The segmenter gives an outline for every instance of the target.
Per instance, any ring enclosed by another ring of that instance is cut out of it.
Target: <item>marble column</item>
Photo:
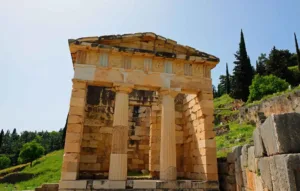
[[[162,101],[161,122],[161,131],[160,154],[160,180],[176,180],[177,175],[176,160],[176,146],[175,123],[175,108],[174,99],[177,94],[178,93],[173,91],[167,90],[161,90],[160,93],[162,97]]]
[[[115,100],[115,104],[113,124],[112,145],[112,149],[110,157],[109,180],[127,180],[127,158],[128,136],[128,120],[129,98],[128,94],[132,91],[132,85],[119,85],[115,87],[116,95]]]

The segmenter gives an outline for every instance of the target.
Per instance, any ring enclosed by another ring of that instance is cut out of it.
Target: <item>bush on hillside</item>
[[[264,96],[279,92],[283,91],[287,89],[289,85],[286,81],[279,78],[273,75],[264,76],[256,75],[252,82],[251,86],[249,87],[250,91],[249,97],[248,98],[248,102],[252,102],[253,101],[262,99]]]
[[[21,150],[18,161],[21,163],[23,163],[30,162],[32,167],[32,162],[40,157],[44,154],[45,150],[40,144],[35,141],[34,141],[24,144]]]
[[[0,159],[0,169],[4,169],[9,167],[11,163],[11,161],[8,157],[4,155],[5,156],[1,156]]]

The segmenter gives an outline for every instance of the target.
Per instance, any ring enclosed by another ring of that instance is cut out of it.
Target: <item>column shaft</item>
[[[175,118],[175,111],[174,98],[173,96],[169,94],[165,94],[162,98],[162,107],[161,126],[160,159],[160,179],[163,180],[176,180],[177,175],[176,160],[176,151]]]
[[[116,94],[115,102],[114,117],[113,124],[112,147],[112,151],[110,157],[109,180],[126,180],[127,178],[127,157],[128,135],[128,93],[123,91],[117,91]]]

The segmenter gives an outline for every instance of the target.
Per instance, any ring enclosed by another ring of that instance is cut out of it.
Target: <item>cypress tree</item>
[[[297,33],[294,33],[295,43],[297,56],[298,64],[298,69],[300,72],[300,51],[298,45],[296,34]]]
[[[3,140],[4,132],[2,128],[0,135],[0,149],[2,146]]]
[[[249,86],[251,85],[254,72],[250,62],[250,60],[247,54],[243,32],[241,29],[241,34],[239,46],[239,50],[236,52],[235,57],[236,57],[236,61],[234,61],[235,66],[233,72],[232,96],[236,99],[241,99],[246,102],[249,95]]]
[[[226,93],[229,94],[230,94],[231,90],[230,77],[228,70],[228,65],[226,62]]]

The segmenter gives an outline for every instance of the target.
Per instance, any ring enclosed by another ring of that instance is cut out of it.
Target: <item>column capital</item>
[[[134,86],[133,84],[123,83],[114,83],[113,86],[114,91],[119,92],[126,93],[128,94],[133,90]]]
[[[172,89],[162,88],[159,90],[159,94],[162,95],[171,95],[174,99],[180,92],[180,91]]]

